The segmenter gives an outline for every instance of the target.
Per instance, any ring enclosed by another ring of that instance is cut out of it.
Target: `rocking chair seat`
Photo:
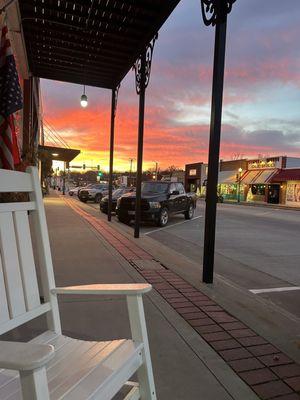
[[[47,376],[50,398],[52,400],[82,400],[86,399],[93,400],[99,399],[103,400],[110,399],[121,389],[125,381],[129,379],[132,375],[143,363],[142,356],[143,344],[134,342],[133,340],[118,340],[97,342],[95,341],[86,341],[74,339],[63,335],[58,335],[50,330],[33,339],[30,343],[43,344],[50,344],[54,346],[55,351],[55,355],[47,365]],[[22,400],[21,388],[19,374],[14,371],[1,369],[0,372],[0,400]]]

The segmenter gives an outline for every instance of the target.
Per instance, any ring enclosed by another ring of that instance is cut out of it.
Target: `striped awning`
[[[271,182],[272,177],[276,174],[278,170],[276,169],[265,169],[261,170],[250,170],[245,173],[241,180],[241,183],[246,184],[266,184]]]
[[[259,173],[254,179],[252,182],[254,184],[265,184],[270,183],[271,180],[273,176],[277,173],[277,169],[269,169],[265,170],[259,171]]]
[[[252,170],[248,171],[242,176],[241,181],[242,184],[252,184],[255,179],[257,176],[261,171],[255,170]]]

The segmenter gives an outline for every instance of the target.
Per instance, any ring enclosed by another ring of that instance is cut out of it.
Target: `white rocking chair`
[[[152,400],[156,398],[142,299],[142,294],[151,290],[151,285],[145,284],[99,284],[59,288],[55,287],[53,269],[45,214],[37,169],[31,166],[26,173],[4,170],[0,169],[0,192],[29,192],[30,202],[20,202],[0,203],[0,335],[5,333],[43,314],[47,316],[47,331],[27,343],[0,341],[0,400],[100,400],[112,399],[126,383],[131,388],[124,399],[129,400],[143,399]],[[73,339],[62,335],[57,298],[57,294],[104,295],[126,295],[132,336],[132,340],[117,340],[101,342],[90,342]],[[32,246],[29,218],[31,218],[37,249],[42,287],[45,302],[41,304]],[[132,383],[127,380],[137,371],[138,383]]]

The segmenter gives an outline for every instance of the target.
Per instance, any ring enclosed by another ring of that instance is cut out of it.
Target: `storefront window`
[[[266,191],[265,185],[252,185],[251,188],[252,194],[255,195],[260,195],[264,196],[265,194],[265,189]]]

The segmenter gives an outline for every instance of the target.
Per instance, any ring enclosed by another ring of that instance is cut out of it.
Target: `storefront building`
[[[200,163],[187,164],[185,167],[185,190],[188,192],[194,192],[199,194],[203,194],[203,191],[205,187],[205,182],[207,178],[207,164],[202,163],[204,162],[198,162]]]
[[[292,168],[290,169],[284,169],[280,171],[273,177],[272,182],[280,187],[281,194],[280,199],[280,203],[288,206],[295,207],[300,207],[300,168]]]
[[[250,160],[245,159],[225,161],[221,160],[218,181],[218,194],[223,197],[224,201],[242,201],[265,204],[279,204],[300,207],[300,158],[283,156],[277,156]],[[198,163],[187,164],[185,168],[185,186],[187,191],[193,191],[205,197],[207,177],[207,165],[201,162]]]
[[[245,201],[245,185],[240,181],[247,168],[247,159],[239,159],[241,160],[220,161],[220,169],[218,177],[218,194],[226,201]]]

